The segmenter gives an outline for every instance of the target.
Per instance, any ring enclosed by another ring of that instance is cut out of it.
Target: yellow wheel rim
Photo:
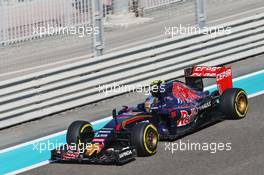
[[[149,154],[152,154],[156,152],[157,148],[158,140],[158,136],[156,128],[152,125],[148,125],[145,129],[144,134],[144,144],[145,148]]]
[[[80,135],[83,134],[88,134],[86,133],[89,129],[92,130],[92,125],[90,124],[86,124],[83,126],[82,127],[80,131]],[[81,139],[79,136],[78,143],[79,144],[81,144]]]
[[[241,91],[237,94],[235,104],[236,111],[239,116],[240,117],[244,117],[246,115],[248,108],[248,101],[246,95],[244,91]]]

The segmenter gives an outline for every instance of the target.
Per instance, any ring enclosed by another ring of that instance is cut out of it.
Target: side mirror
[[[115,118],[116,118],[117,114],[116,109],[113,109],[112,112],[112,117]]]

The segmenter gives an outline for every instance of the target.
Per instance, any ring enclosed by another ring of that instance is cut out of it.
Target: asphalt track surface
[[[264,139],[264,120],[262,120],[264,111],[263,106],[263,95],[250,99],[250,106],[247,118],[239,121],[225,121],[204,129],[191,135],[184,137],[180,142],[199,143],[226,143],[230,142],[232,145],[232,151],[220,151],[213,154],[208,151],[176,151],[172,154],[169,150],[165,151],[165,142],[160,143],[158,152],[154,157],[139,158],[135,161],[123,166],[84,165],[70,164],[51,164],[23,173],[26,174],[45,174],[49,175],[56,174],[125,174],[194,174],[263,174],[264,170],[262,163],[264,159],[263,145]],[[110,115],[112,108],[126,104],[135,104],[145,99],[145,96],[138,94],[132,93],[106,100],[98,103],[85,106],[69,111],[42,119],[26,123],[0,131],[0,149],[5,148],[19,144],[60,131],[65,130],[70,123],[75,120],[82,119],[93,121]],[[240,61],[232,64],[234,73],[234,77],[236,77],[263,69],[264,67],[264,56],[262,55],[249,59]],[[179,140],[173,143],[179,143]],[[211,84],[211,82],[206,83]]]
[[[263,175],[264,169],[263,165],[264,159],[263,144],[264,146],[264,124],[263,115],[264,111],[263,106],[264,100],[264,96],[259,96],[249,101],[250,108],[246,119],[241,120],[225,121],[214,125],[181,139],[182,143],[221,143],[231,143],[231,151],[220,151],[213,153],[215,151],[182,151],[178,150],[173,152],[165,149],[165,142],[160,142],[157,154],[155,156],[144,158],[138,158],[134,161],[122,166],[118,166],[75,164],[52,164],[38,168],[28,172],[22,173],[26,175],[35,175],[39,174],[56,175],[60,174],[69,175],[77,174],[78,175],[122,175],[126,174],[163,175],[189,175],[193,174],[198,175],[221,175],[225,174],[232,175],[246,175],[250,174],[255,175]],[[180,140],[172,143],[176,143],[180,144]]]
[[[50,37],[17,44],[11,46],[0,48],[0,80],[11,78],[16,76],[54,67],[61,65],[69,64],[78,60],[88,59],[91,47],[90,37],[79,38],[78,36],[53,36],[55,37]],[[106,52],[118,51],[125,48],[129,48],[135,46],[164,38],[165,27],[179,26],[181,24],[185,26],[195,24],[195,4],[195,0],[188,0],[184,3],[164,8],[147,13],[145,17],[154,19],[151,21],[143,24],[126,27],[110,28],[105,31],[105,40]],[[206,4],[208,25],[212,25],[224,23],[233,20],[240,19],[247,16],[251,16],[264,11],[264,0],[207,0]]]

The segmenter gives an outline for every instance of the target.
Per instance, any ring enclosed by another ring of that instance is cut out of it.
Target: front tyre
[[[70,145],[74,144],[77,145],[81,144],[82,143],[87,143],[91,141],[93,139],[94,135],[93,128],[91,124],[89,122],[85,121],[74,121],[68,128],[66,136],[67,143]]]
[[[245,117],[247,113],[248,109],[248,99],[246,94],[244,90],[239,88],[232,88],[224,91],[222,95],[220,97],[220,104],[222,112],[224,113],[227,118],[232,119],[241,119]]]
[[[155,126],[149,123],[142,122],[135,125],[132,129],[131,141],[131,145],[136,147],[137,155],[137,156],[144,157],[153,155],[156,153],[158,144],[159,138],[157,130]]]

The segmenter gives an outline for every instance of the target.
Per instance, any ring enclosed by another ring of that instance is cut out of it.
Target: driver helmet
[[[159,101],[158,97],[160,96],[162,92],[161,89],[161,85],[164,84],[164,81],[160,80],[155,80],[150,83],[150,93],[151,95],[146,99],[145,104],[145,110],[148,112],[150,112],[152,108],[157,106]]]
[[[165,82],[161,80],[153,80],[155,81],[151,81],[150,86],[150,92],[153,97],[160,97],[160,96],[164,91],[162,90],[162,86],[163,86]]]

